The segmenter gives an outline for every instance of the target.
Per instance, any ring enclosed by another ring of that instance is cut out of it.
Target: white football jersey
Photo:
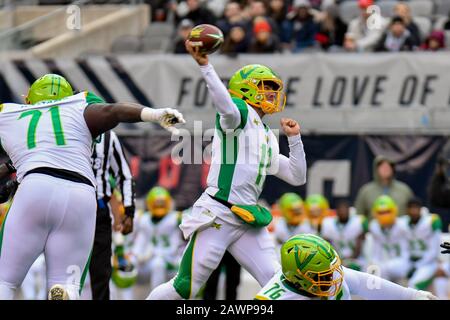
[[[346,224],[340,223],[337,216],[327,217],[322,221],[321,230],[321,236],[330,241],[339,254],[342,259],[351,258],[354,252],[357,238],[368,231],[368,224],[367,220],[363,215],[351,214]]]
[[[372,259],[380,261],[386,261],[400,257],[409,258],[408,241],[407,231],[402,221],[397,218],[394,224],[389,228],[382,228],[376,219],[372,220],[369,224],[369,231],[373,238],[373,242],[371,256]]]
[[[27,172],[35,168],[46,167],[68,170],[78,173],[91,181],[94,186],[96,185],[91,163],[92,137],[84,118],[84,110],[89,105],[90,93],[84,92],[56,101],[46,101],[31,105],[12,104],[8,103],[0,106],[0,137],[2,146],[9,156],[17,172],[17,179],[19,184]]]
[[[280,243],[283,243],[293,236],[299,234],[308,234],[316,232],[307,221],[305,221],[296,226],[289,225],[284,218],[279,218],[276,223],[274,227],[274,232],[276,240]]]
[[[258,293],[255,298],[257,300],[317,300],[324,299],[326,298],[314,297],[310,297],[303,295],[296,289],[291,286],[286,280],[280,269],[272,278]],[[345,268],[344,271],[344,280],[342,284],[341,288],[338,293],[334,296],[327,298],[327,300],[351,300],[351,296],[349,288],[345,280]]]
[[[159,256],[171,260],[176,260],[177,256],[179,253],[180,246],[183,246],[182,234],[179,228],[180,220],[180,215],[176,212],[170,212],[160,220],[156,222],[152,220],[151,215],[146,211],[138,220],[136,240],[135,241],[133,251],[138,256],[144,253],[151,248],[154,256]]]
[[[422,214],[417,224],[410,224],[410,217],[406,215],[399,218],[404,224],[405,229],[407,230],[407,234],[409,243],[409,248],[412,260],[420,259],[428,250],[433,247],[435,243],[434,239],[436,236],[440,238],[441,230],[441,221],[439,216],[435,214]]]
[[[241,114],[241,125],[230,133],[225,134],[220,127],[219,114],[216,118],[216,128],[212,144],[212,158],[207,181],[208,187],[205,191],[211,195],[234,204],[255,205],[262,191],[266,175],[277,171],[278,165],[279,146],[276,136],[263,122],[255,110],[247,105],[243,100],[233,99]]]

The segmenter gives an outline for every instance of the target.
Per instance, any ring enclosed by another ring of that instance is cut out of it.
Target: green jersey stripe
[[[236,132],[236,130],[244,128],[247,122],[248,114],[247,104],[241,99],[232,98],[241,115],[241,121],[239,126],[231,133],[226,134],[220,125],[220,117],[218,113],[216,116],[216,128],[218,132],[218,135],[221,141],[221,166],[219,171],[218,184],[219,191],[214,195],[222,200],[227,201],[230,195],[233,178],[234,173],[238,156],[238,137],[240,132]],[[229,159],[230,152],[234,158]]]
[[[183,255],[178,273],[174,281],[174,287],[178,294],[185,299],[190,299],[192,292],[192,275],[194,251],[197,234],[196,231],[192,236],[188,245]]]
[[[93,249],[91,249],[91,251],[89,255],[88,259],[84,268],[80,281],[80,285],[79,294],[82,292],[89,268],[92,254]]]

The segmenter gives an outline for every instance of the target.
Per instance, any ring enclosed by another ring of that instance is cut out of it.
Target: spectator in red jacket
[[[347,29],[347,25],[343,22],[339,16],[337,6],[334,4],[330,4],[322,7],[322,12],[320,15],[319,24],[319,31],[316,35],[316,40],[324,50],[329,50],[330,48],[334,51],[338,47],[342,47]]]

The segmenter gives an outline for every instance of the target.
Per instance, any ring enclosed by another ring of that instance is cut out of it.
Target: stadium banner
[[[352,202],[355,198],[360,187],[372,179],[372,163],[376,155],[384,155],[396,162],[396,174],[398,179],[408,184],[413,190],[415,194],[427,202],[427,189],[435,167],[437,156],[447,138],[440,136],[387,136],[341,135],[304,135],[303,140],[308,168],[307,185],[295,188],[273,176],[267,176],[262,197],[271,206],[284,192],[298,192],[302,197],[314,193],[323,193],[330,201],[332,207],[338,198],[346,198]],[[183,209],[192,205],[204,189],[209,167],[205,162],[196,164],[178,164],[172,160],[171,154],[180,142],[172,142],[170,138],[151,134],[144,137],[121,137],[128,154],[133,174],[136,179],[138,197],[143,197],[150,188],[158,184],[167,188],[171,191],[176,201],[177,209]],[[183,151],[194,153],[194,149],[204,151],[208,144],[192,137],[188,149]],[[289,150],[286,136],[280,136],[280,152],[288,156]]]
[[[395,53],[360,54],[340,53],[333,54],[261,55],[243,55],[233,58],[222,55],[212,55],[210,59],[219,75],[226,83],[234,72],[244,65],[258,63],[268,65],[284,80],[287,102],[283,116],[300,120],[303,132],[336,134],[390,134],[399,133],[450,134],[450,64],[449,53],[439,53]],[[157,107],[176,107],[183,111],[191,129],[195,120],[202,121],[203,129],[212,128],[214,124],[214,109],[204,81],[198,68],[193,59],[185,55],[166,55],[97,56],[70,60],[58,59],[36,60],[0,60],[0,102],[22,101],[30,83],[45,73],[51,72],[63,75],[79,90],[91,90],[108,101],[133,101]],[[268,125],[277,128],[281,113],[267,118]]]

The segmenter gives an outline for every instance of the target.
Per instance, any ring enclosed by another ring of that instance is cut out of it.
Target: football
[[[217,27],[213,25],[207,24],[202,24],[194,27],[191,31],[188,40],[195,46],[199,46],[201,52],[206,54],[210,54],[218,50],[224,41],[224,37],[222,31]]]

